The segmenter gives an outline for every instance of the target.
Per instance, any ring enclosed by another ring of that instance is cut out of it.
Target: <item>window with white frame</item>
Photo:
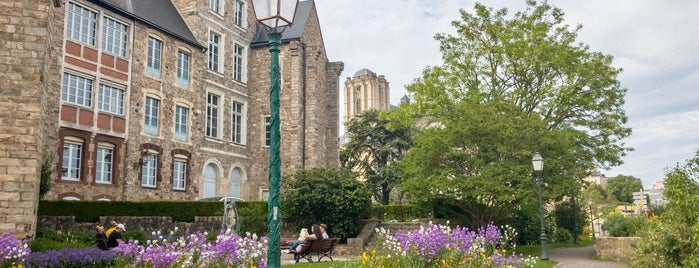
[[[114,158],[114,147],[109,145],[99,144],[97,149],[96,162],[96,167],[95,182],[103,184],[112,184],[112,170]]]
[[[144,132],[149,134],[158,135],[159,133],[159,106],[160,100],[152,97],[146,97],[145,114]]]
[[[148,47],[147,70],[148,74],[158,77],[161,75],[162,47],[163,46],[162,41],[157,39],[153,37],[149,37]]]
[[[110,113],[118,115],[124,115],[124,89],[104,84],[100,84],[100,91],[98,101],[98,109],[101,111]]]
[[[220,137],[219,136],[218,128],[219,122],[219,114],[220,96],[214,94],[208,93],[207,96],[207,114],[206,137],[216,138]]]
[[[235,100],[232,104],[232,142],[236,144],[243,144],[243,128],[244,116],[243,107],[244,109],[243,103],[235,102]]]
[[[151,152],[149,152],[143,155],[142,162],[142,170],[141,179],[143,187],[154,188],[156,187],[156,180],[158,159],[158,155]]]
[[[221,36],[213,32],[210,32],[209,49],[209,69],[213,71],[219,72],[220,71],[220,67],[219,58],[221,54],[220,48],[221,42]]]
[[[83,141],[79,139],[64,139],[63,147],[62,162],[62,180],[73,181],[80,181],[82,163],[83,155]]]
[[[104,17],[103,22],[102,45],[103,49],[108,52],[122,57],[126,57],[127,48],[128,42],[128,26],[125,24],[108,17]]]
[[[234,55],[233,76],[234,80],[241,82],[243,82],[244,76],[244,47],[241,46],[235,43],[234,48]]]
[[[95,46],[97,23],[97,13],[89,9],[69,1],[67,8],[66,18],[67,22],[66,29],[66,35],[69,39],[74,40],[86,45]]]
[[[190,54],[185,51],[179,49],[178,53],[177,76],[177,83],[184,86],[188,86],[189,85],[190,73]]]
[[[61,98],[64,102],[82,106],[87,107],[91,107],[92,103],[93,80],[90,78],[83,77],[75,74],[66,72],[64,73]]]
[[[176,105],[175,112],[175,137],[177,140],[188,141],[188,124],[189,108],[181,105]]]
[[[178,190],[185,190],[186,186],[187,172],[187,160],[182,158],[175,158],[173,164],[173,189]]]
[[[266,117],[264,117],[264,125],[265,129],[264,144],[265,147],[269,147],[271,144],[271,125],[270,121],[272,119],[268,116]]]
[[[221,14],[221,7],[222,1],[220,0],[210,0],[210,10],[218,14]]]
[[[244,24],[245,18],[245,6],[244,2],[240,0],[236,0],[235,5],[234,21],[235,25],[240,27],[244,27],[243,22]]]

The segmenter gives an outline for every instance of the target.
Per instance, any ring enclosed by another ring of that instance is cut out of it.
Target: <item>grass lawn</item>
[[[328,262],[322,261],[324,262],[319,262],[309,263],[302,260],[300,263],[294,264],[282,263],[283,268],[284,267],[307,268],[353,268],[360,267],[360,261],[355,260],[351,261],[344,261]]]

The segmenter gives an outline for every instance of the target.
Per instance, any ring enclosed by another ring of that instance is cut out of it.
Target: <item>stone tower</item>
[[[12,230],[18,238],[33,234],[36,227],[36,213],[38,205],[41,168],[44,138],[51,127],[44,119],[47,111],[47,90],[53,86],[49,75],[55,65],[52,61],[53,48],[50,33],[54,28],[52,22],[54,4],[60,6],[60,2],[45,1],[8,0],[3,2],[0,12],[0,48],[0,85],[0,169],[0,233]]]
[[[363,111],[371,109],[384,110],[389,110],[391,106],[389,102],[390,89],[387,81],[383,75],[379,75],[367,69],[361,69],[355,73],[353,77],[348,77],[345,82],[344,97],[344,109],[345,111],[344,122],[349,122],[355,116]]]

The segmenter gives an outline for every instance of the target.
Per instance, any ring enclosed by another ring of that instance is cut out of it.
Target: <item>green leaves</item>
[[[357,180],[355,175],[348,171],[316,168],[300,170],[284,178],[283,210],[286,214],[284,220],[288,220],[293,226],[309,228],[313,224],[324,223],[328,225],[328,231],[331,236],[340,238],[344,241],[348,237],[355,237],[361,229],[360,220],[368,218],[371,208],[370,189],[363,183]]]

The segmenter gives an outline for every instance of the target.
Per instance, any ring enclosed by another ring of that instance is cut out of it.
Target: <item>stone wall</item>
[[[640,241],[641,237],[598,237],[596,240],[596,255],[601,258],[608,259],[619,262],[629,262],[633,254],[634,246]]]
[[[44,119],[46,87],[47,81],[45,66],[49,57],[48,38],[49,27],[47,21],[52,10],[51,1],[7,0],[0,4],[0,65],[0,232],[12,230],[19,237],[34,234],[38,200],[41,157],[43,153],[42,142],[44,135]]]

